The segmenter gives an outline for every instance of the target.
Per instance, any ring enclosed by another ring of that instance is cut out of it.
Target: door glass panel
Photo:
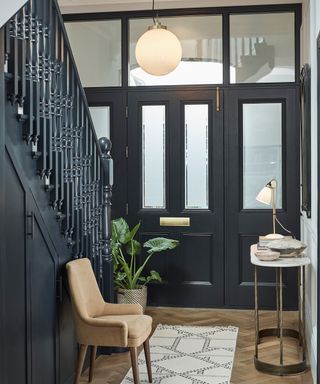
[[[230,15],[230,83],[285,82],[295,82],[295,18],[294,13],[262,13],[260,14],[252,14]]]
[[[110,138],[110,107],[108,106],[104,106],[102,107],[89,107],[96,134],[98,139],[102,137],[105,137]]]
[[[157,76],[149,75],[138,66],[135,57],[135,50],[136,44],[139,38],[153,23],[152,19],[148,18],[131,19],[129,26],[129,85],[134,86],[163,85],[196,84],[221,84],[223,79],[222,73],[223,69],[222,60],[222,15],[215,15],[212,16],[161,17],[161,23],[177,36],[182,46],[182,60],[176,69],[167,75],[161,76]]]
[[[65,23],[72,50],[79,73],[82,85],[87,87],[121,86],[121,20],[105,20],[101,21],[93,21],[71,22]]]
[[[257,201],[256,197],[262,188],[272,179],[277,180],[276,201],[277,209],[282,207],[282,103],[247,103],[243,105],[243,209],[270,209],[270,206]]]
[[[165,208],[165,123],[166,113],[164,105],[144,105],[142,108],[142,192],[143,190],[142,196],[143,208]]]
[[[184,120],[185,129],[185,209],[208,209],[208,197],[209,193],[208,188],[208,104],[191,104],[189,105],[185,105],[185,122]]]

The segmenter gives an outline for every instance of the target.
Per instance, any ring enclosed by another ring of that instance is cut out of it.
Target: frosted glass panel
[[[259,14],[230,15],[230,83],[287,82],[295,82],[295,20],[294,13],[263,13]]]
[[[178,38],[182,46],[182,61],[175,70],[168,74],[163,76],[152,76],[143,71],[138,65],[135,58],[135,49],[137,41],[142,34],[147,31],[148,27],[153,24],[152,18],[132,19],[129,25],[129,85],[133,86],[154,85],[204,84],[221,84],[223,79],[222,48],[222,15],[209,16],[162,17],[160,18],[161,23],[167,26]]]
[[[208,209],[208,132],[208,104],[192,104],[190,105],[185,105],[185,209]]]
[[[101,107],[89,107],[94,126],[96,134],[98,139],[102,137],[105,137],[110,138],[110,107],[108,106],[105,106]]]
[[[256,197],[260,190],[272,179],[277,180],[277,190],[276,203],[278,209],[282,207],[282,103],[263,103],[255,104],[243,104],[243,209],[270,209],[270,206],[264,204],[257,201]]]
[[[165,113],[166,113],[164,105],[144,105],[142,108],[142,174],[143,208],[165,208]]]
[[[102,21],[92,21],[70,22],[65,23],[68,36],[79,73],[82,84],[85,87],[121,86],[121,20],[104,20]]]

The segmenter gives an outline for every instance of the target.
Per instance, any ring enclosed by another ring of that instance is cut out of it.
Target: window
[[[102,21],[69,22],[65,24],[72,50],[83,87],[121,86],[121,20],[105,20]]]
[[[98,139],[102,137],[106,137],[110,139],[110,107],[108,106],[103,106],[101,107],[89,107],[95,131]]]
[[[164,17],[159,21],[177,36],[181,43],[182,47],[182,60],[176,69],[167,75],[161,76],[152,76],[143,71],[138,65],[135,58],[135,47],[139,38],[153,22],[151,18],[135,19],[131,19],[129,26],[130,35],[129,40],[129,85],[133,86],[154,85],[204,84],[221,84],[223,80],[223,75],[222,54],[223,50],[222,43],[222,15],[211,16]]]
[[[208,209],[208,197],[209,193],[208,182],[208,112],[208,104],[190,104],[185,106],[185,122],[184,120],[185,129],[185,209]]]
[[[295,18],[294,13],[262,13],[260,14],[239,14],[230,16],[230,83],[253,83],[295,82]]]
[[[277,208],[282,208],[282,103],[247,103],[243,105],[243,204],[243,209],[270,209],[270,207],[257,201],[256,197],[260,190],[272,179],[277,180],[277,189],[276,204]]]
[[[143,105],[142,108],[142,190],[143,208],[165,208],[166,204],[165,197],[165,142],[166,118],[166,109],[164,105]]]

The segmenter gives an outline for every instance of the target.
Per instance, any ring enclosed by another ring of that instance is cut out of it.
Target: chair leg
[[[77,369],[74,383],[77,384],[78,384],[80,379],[84,362],[88,346],[86,345],[81,344],[80,347],[79,355],[78,356]]]
[[[92,346],[91,354],[91,358],[89,372],[89,382],[91,383],[93,379],[94,371],[94,366],[96,355],[97,350],[97,346]]]
[[[133,374],[134,384],[140,384],[139,374],[138,363],[138,359],[137,348],[135,347],[129,347],[130,351],[132,370]]]
[[[151,365],[150,350],[149,339],[147,339],[144,343],[143,345],[144,347],[145,358],[147,367],[148,377],[149,383],[152,383],[152,370]]]

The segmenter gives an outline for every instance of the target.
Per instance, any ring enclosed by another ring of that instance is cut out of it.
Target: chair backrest
[[[99,316],[103,311],[105,303],[101,294],[89,259],[85,258],[80,259],[69,262],[66,266],[68,275],[68,279],[72,302],[74,309],[81,318],[86,319],[84,318]]]

